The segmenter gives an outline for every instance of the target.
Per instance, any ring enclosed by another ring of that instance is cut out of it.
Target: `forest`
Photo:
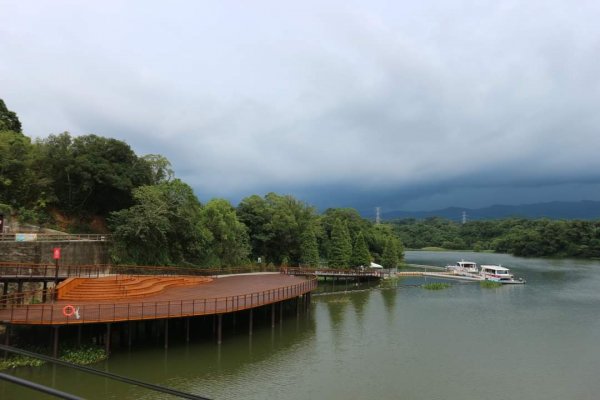
[[[198,199],[189,185],[176,177],[169,161],[161,155],[153,154],[138,156],[126,142],[92,134],[77,136],[65,132],[34,140],[23,133],[18,116],[0,98],[0,212],[28,223],[70,232],[106,232],[112,234],[111,256],[116,264],[179,265],[204,267],[237,266],[253,262],[271,263],[275,265],[329,266],[337,269],[367,265],[374,261],[386,267],[396,267],[403,257],[403,246],[391,225],[374,223],[361,217],[355,209],[329,209],[321,214],[313,207],[288,195],[270,193],[264,196],[253,195],[245,198],[236,207],[224,199],[211,199],[204,203]]]
[[[499,220],[473,221],[463,224],[440,218],[433,217],[424,220],[406,219],[391,221],[394,230],[407,248],[418,249],[426,247],[437,247],[457,250],[492,251],[520,256],[541,256],[595,258],[600,257],[600,221],[562,220],[511,218]]]

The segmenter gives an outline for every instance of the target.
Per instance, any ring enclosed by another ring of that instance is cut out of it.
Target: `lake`
[[[373,287],[338,284],[334,287],[322,285],[314,297],[311,314],[288,317],[272,330],[268,323],[256,328],[251,338],[245,327],[235,334],[229,333],[221,346],[205,341],[187,344],[174,342],[167,351],[158,346],[115,351],[108,360],[93,367],[217,399],[462,399],[598,399],[600,393],[600,261],[516,258],[508,255],[464,252],[406,252],[406,262],[442,266],[463,259],[480,263],[501,264],[527,280],[527,284],[488,289],[474,283],[448,282],[453,285],[446,290],[432,291],[415,286],[424,282],[422,278],[410,278]],[[11,373],[91,399],[160,399],[163,395],[58,367],[44,366],[39,368],[21,368]],[[0,399],[51,398],[0,382]]]

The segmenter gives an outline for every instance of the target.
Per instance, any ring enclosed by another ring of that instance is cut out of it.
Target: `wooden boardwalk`
[[[384,272],[377,270],[337,269],[325,269],[303,268],[282,268],[282,273],[295,276],[312,276],[336,279],[380,279],[385,276]]]
[[[52,303],[32,304],[27,305],[11,304],[0,310],[0,323],[18,325],[60,325],[106,323],[122,321],[134,321],[222,314],[245,310],[296,298],[311,292],[317,285],[317,278],[307,278],[277,273],[263,273],[261,274],[235,275],[214,279],[210,282],[192,285],[169,287],[160,292],[141,299],[95,300],[58,300]]]

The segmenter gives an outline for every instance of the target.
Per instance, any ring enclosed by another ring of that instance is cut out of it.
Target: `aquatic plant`
[[[102,348],[90,346],[82,346],[80,347],[66,347],[61,349],[59,357],[61,360],[80,365],[86,365],[96,363],[106,359],[107,355],[104,349]],[[1,360],[0,361],[0,370],[26,366],[38,367],[44,364],[45,361],[21,355],[14,355]],[[42,354],[48,354],[48,349],[32,348],[27,350]]]
[[[493,281],[486,280],[480,282],[480,286],[483,288],[497,288],[502,286],[502,283]]]
[[[423,288],[429,290],[442,290],[451,287],[451,284],[445,283],[436,282],[434,283],[430,283],[422,285]]]

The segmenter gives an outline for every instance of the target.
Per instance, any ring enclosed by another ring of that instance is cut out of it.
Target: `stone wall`
[[[53,249],[57,247],[61,248],[61,255],[60,264],[80,265],[101,264],[109,264],[110,260],[109,256],[108,247],[109,243],[104,241],[81,241],[59,242],[21,242],[7,241],[5,242],[0,242],[0,262],[4,262],[41,263],[54,263],[53,256]]]

